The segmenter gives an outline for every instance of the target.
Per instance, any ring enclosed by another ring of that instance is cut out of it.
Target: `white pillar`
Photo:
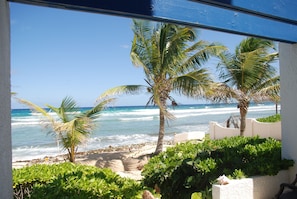
[[[11,102],[10,79],[10,18],[9,5],[8,1],[4,0],[0,0],[0,198],[6,199],[13,198],[12,185],[12,159],[11,136]]]
[[[297,44],[290,44],[280,43],[279,47],[280,55],[280,73],[281,79],[280,77],[281,91],[281,106],[282,128],[282,157],[288,159],[292,159],[295,161],[295,165],[290,175],[293,179],[297,171],[297,124],[296,120],[297,116]]]

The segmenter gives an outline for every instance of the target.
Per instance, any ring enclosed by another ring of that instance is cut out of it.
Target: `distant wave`
[[[33,116],[43,116],[43,114],[38,112],[31,112],[30,114]],[[72,112],[66,112],[66,114],[73,114],[71,115],[79,114],[82,112],[80,111],[76,111]],[[57,114],[54,112],[47,112],[48,115],[56,116]]]
[[[56,146],[49,147],[39,146],[27,146],[25,147],[20,147],[12,149],[12,154],[13,156],[12,161],[30,160],[33,159],[43,158],[47,156],[55,156],[63,154],[67,153],[66,152]]]
[[[155,115],[159,113],[158,110],[159,109],[139,109],[141,110],[127,111],[129,110],[118,112],[114,111],[116,112],[111,111],[113,112],[107,112],[107,111],[102,113],[101,115],[104,116],[112,116],[110,117],[119,116],[126,116],[137,115],[135,116],[142,115]]]
[[[121,118],[118,120],[127,121],[133,121],[148,120],[152,120],[155,118],[152,116],[148,116],[150,117],[141,117],[127,118]]]
[[[41,125],[48,124],[49,122],[45,120],[39,119],[41,118],[31,117],[15,117],[11,119],[11,125],[14,126],[32,125]]]

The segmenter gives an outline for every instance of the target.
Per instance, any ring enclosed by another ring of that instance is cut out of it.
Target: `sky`
[[[11,27],[11,91],[17,93],[17,97],[25,99],[43,107],[47,104],[55,106],[59,106],[63,98],[67,96],[71,97],[77,102],[78,106],[85,107],[94,106],[98,96],[106,90],[115,86],[133,84],[145,84],[143,69],[134,67],[130,59],[130,50],[133,36],[132,27],[132,19],[123,17],[108,15],[98,14],[35,6],[16,3],[10,3]],[[228,47],[231,52],[245,37],[243,36],[200,29],[198,39],[213,42],[219,42]],[[145,105],[149,97],[146,93],[132,96],[120,96],[114,105],[120,106]],[[191,104],[204,103],[203,101],[199,101],[181,96],[175,96],[176,101],[180,104]],[[12,99],[12,108],[27,108],[23,105],[19,104],[16,100]],[[216,63],[214,60],[207,63],[205,67],[215,70]]]

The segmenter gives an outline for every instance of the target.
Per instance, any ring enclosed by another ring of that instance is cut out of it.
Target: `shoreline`
[[[143,167],[148,161],[151,157],[156,148],[156,142],[145,142],[143,143],[135,144],[119,146],[114,147],[112,146],[106,148],[91,150],[83,152],[76,152],[76,159],[75,163],[84,165],[93,166],[100,168],[109,168],[121,176],[124,177],[132,178],[136,180],[142,180],[141,171]],[[12,162],[12,168],[17,169],[28,166],[31,166],[35,164],[56,164],[65,162],[69,162],[66,154],[61,155],[53,156],[46,156],[42,158],[27,160],[21,160]],[[167,147],[174,146],[173,141],[164,141],[163,146],[165,151]]]

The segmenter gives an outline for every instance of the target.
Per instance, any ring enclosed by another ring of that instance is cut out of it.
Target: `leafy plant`
[[[238,137],[227,138],[220,140],[206,140],[202,143],[195,144],[190,142],[180,144],[170,148],[156,156],[150,159],[149,163],[145,165],[142,174],[144,177],[143,181],[144,185],[152,188],[156,186],[160,188],[162,197],[166,199],[177,198],[190,198],[192,193],[196,192],[200,192],[207,197],[209,188],[218,177],[224,174],[233,178],[240,178],[245,176],[264,175],[275,175],[281,170],[289,168],[294,162],[290,160],[281,159],[281,142],[270,138],[266,139],[262,139],[258,137],[251,138],[238,136]]]
[[[281,115],[280,114],[276,114],[271,116],[261,118],[257,118],[257,121],[262,122],[272,122],[270,123],[281,121]]]
[[[100,169],[92,166],[76,165],[72,163],[62,163],[64,164],[44,165],[40,165],[40,164],[13,170],[13,180],[14,198],[27,198],[38,199],[42,198],[45,199],[60,198],[83,199],[100,198],[105,199],[116,198],[114,199],[129,198],[141,198],[141,193],[143,189],[140,183],[131,179],[121,177],[109,169]]]

